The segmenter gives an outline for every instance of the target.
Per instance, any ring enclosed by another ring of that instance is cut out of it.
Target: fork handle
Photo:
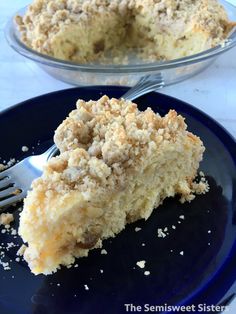
[[[131,88],[121,97],[127,100],[131,100],[131,101],[147,93],[154,91],[163,87],[164,86],[164,82],[162,76],[159,74],[155,74],[157,75],[148,75],[143,77]]]

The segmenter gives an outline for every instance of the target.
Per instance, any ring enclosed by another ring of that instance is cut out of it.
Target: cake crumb
[[[139,261],[135,264],[141,268],[144,268],[145,266],[146,261],[144,260],[140,260],[142,261]]]
[[[211,230],[208,230],[208,234],[212,233],[211,232]]]
[[[107,251],[104,249],[102,249],[101,252],[102,255],[107,255]]]
[[[166,236],[166,235],[161,228],[159,228],[157,229],[158,237],[161,238],[165,238]]]
[[[141,228],[139,227],[135,227],[135,232],[137,232],[141,230]]]
[[[100,269],[100,273],[103,273],[103,269]]]
[[[12,166],[16,163],[16,159],[15,158],[11,158],[7,163],[7,168]]]
[[[18,257],[16,257],[15,260],[16,262],[20,262],[20,258]]]
[[[7,168],[6,165],[5,165],[1,163],[0,164],[0,172],[6,169]]]
[[[6,229],[8,225],[10,228],[10,224],[13,220],[14,222],[14,218],[13,214],[9,213],[2,213],[0,216],[0,225],[5,225]]]
[[[17,252],[16,255],[19,256],[23,256],[26,249],[27,248],[26,245],[22,244],[24,245],[21,245],[21,246]]]
[[[21,149],[23,152],[26,152],[30,149],[26,146],[22,146]]]
[[[16,235],[17,233],[16,229],[13,229],[12,227],[11,231],[11,235]]]
[[[185,216],[184,215],[180,215],[179,218],[183,220],[185,219]]]
[[[176,229],[176,226],[174,225],[172,225],[172,229]]]
[[[85,289],[85,290],[89,290],[89,288],[87,284],[84,285]]]
[[[144,274],[145,275],[147,276],[150,275],[150,271],[145,271]]]
[[[145,246],[145,243],[142,243],[142,246]]]
[[[183,256],[184,255],[184,251],[181,251],[180,254],[181,255]]]

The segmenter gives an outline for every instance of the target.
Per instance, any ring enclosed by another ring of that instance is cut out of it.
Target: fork
[[[4,207],[17,202],[21,200],[26,196],[27,192],[30,188],[32,181],[38,177],[42,174],[44,165],[47,163],[50,158],[54,156],[58,150],[56,145],[52,145],[47,151],[40,155],[29,156],[10,168],[0,172],[0,208]],[[147,93],[155,90],[164,86],[164,82],[161,74],[157,73],[159,74],[149,75],[141,78],[137,83],[137,84],[127,91],[122,97],[127,100],[133,100]]]

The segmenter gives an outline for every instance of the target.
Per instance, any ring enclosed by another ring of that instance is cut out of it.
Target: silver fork
[[[41,155],[30,156],[26,158],[12,167],[0,172],[0,208],[10,205],[21,200],[26,196],[27,192],[30,188],[32,181],[38,177],[41,176],[44,166],[51,157],[55,155],[58,149],[55,145],[54,145]],[[164,83],[161,74],[155,74],[146,76],[140,79],[137,84],[125,93],[122,98],[129,100],[133,100],[147,93],[163,87]]]
[[[56,154],[57,150],[56,144],[54,145],[41,155],[30,156],[24,159],[12,167],[0,172],[0,207],[6,206],[16,202],[22,199],[26,196],[27,192],[29,189],[33,180],[41,175],[43,170],[43,167],[50,158]]]

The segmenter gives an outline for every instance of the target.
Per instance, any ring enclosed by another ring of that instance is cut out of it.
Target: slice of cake
[[[172,110],[163,118],[148,108],[143,112],[138,110],[136,105],[130,101],[113,99],[104,96],[97,101],[88,101],[78,100],[77,109],[73,110],[55,132],[55,142],[62,153],[48,162],[41,177],[33,182],[32,188],[24,202],[24,208],[21,214],[19,232],[24,241],[28,243],[24,256],[34,274],[44,273],[49,274],[56,271],[60,265],[68,265],[74,262],[75,257],[87,256],[90,249],[102,247],[102,241],[107,238],[112,237],[124,229],[126,224],[143,218],[148,219],[154,208],[159,206],[165,198],[179,194],[181,201],[194,199],[193,191],[196,187],[194,180],[204,150],[204,146],[199,138],[186,130],[185,119]]]

